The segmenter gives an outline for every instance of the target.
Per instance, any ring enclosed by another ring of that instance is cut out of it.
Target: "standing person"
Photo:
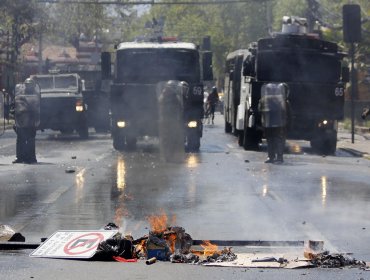
[[[16,158],[12,163],[23,163],[30,164],[37,163],[35,147],[35,143],[36,129],[40,122],[40,89],[32,79],[27,79],[23,84],[17,84],[15,91],[15,130],[17,135],[16,146]]]
[[[364,121],[366,118],[366,117],[370,115],[370,106],[368,107],[363,108],[362,115],[361,113],[361,117]]]
[[[216,106],[219,100],[219,96],[218,94],[217,87],[214,86],[212,89],[211,93],[209,94],[207,98],[208,110],[207,110],[210,115],[212,122],[213,125],[214,123],[214,115]]]
[[[283,154],[285,145],[287,118],[287,107],[288,85],[281,83],[267,83],[262,86],[261,91],[261,98],[259,104],[259,109],[261,113],[261,120],[267,142],[268,157],[265,163],[283,163]]]

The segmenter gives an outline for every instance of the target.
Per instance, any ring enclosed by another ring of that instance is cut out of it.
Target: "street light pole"
[[[343,6],[342,15],[343,13],[343,37],[345,42],[350,43],[351,68],[351,124],[352,144],[354,143],[355,123],[355,98],[357,87],[357,80],[355,68],[354,64],[355,54],[355,47],[354,43],[361,41],[361,7],[356,4],[347,4]]]
[[[353,42],[350,45],[351,66],[351,137],[352,143],[354,143],[355,125],[355,106],[356,84],[356,80],[357,82],[355,75],[356,73],[354,64],[355,54],[355,46]]]

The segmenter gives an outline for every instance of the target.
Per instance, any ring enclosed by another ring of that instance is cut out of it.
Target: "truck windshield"
[[[53,77],[51,76],[47,77],[35,77],[33,78],[39,85],[41,89],[42,90],[49,89],[53,89]]]
[[[196,83],[200,81],[200,73],[198,52],[192,50],[170,49],[163,49],[130,49],[122,50],[117,53],[117,78],[118,82],[129,83],[141,83],[148,84],[171,79],[185,81],[189,83]]]
[[[78,87],[77,82],[77,80],[75,76],[55,76],[55,88],[74,88],[74,89]]]
[[[258,54],[257,65],[257,78],[261,81],[290,82],[301,82],[324,83],[334,83],[339,82],[341,70],[341,64],[338,58],[332,54],[328,54],[311,52],[299,52],[277,51],[263,51]]]
[[[45,76],[39,77],[41,76],[33,77],[33,78],[39,85],[41,89],[41,91],[54,91],[58,89],[77,89],[78,85],[76,76],[70,75],[72,76],[67,76],[63,75],[65,76]]]

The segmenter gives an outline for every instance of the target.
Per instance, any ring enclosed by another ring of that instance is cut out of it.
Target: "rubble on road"
[[[58,232],[44,242],[44,246],[49,241],[50,245],[43,249],[39,247],[30,255],[36,257],[73,258],[89,258],[93,260],[127,262],[136,262],[140,259],[145,260],[148,266],[159,261],[168,261],[172,263],[182,263],[209,266],[255,268],[282,268],[289,269],[317,267],[322,268],[340,268],[345,267],[369,270],[369,263],[352,258],[348,254],[330,253],[324,250],[324,242],[310,240],[306,242],[300,241],[232,241],[218,240],[208,241],[194,240],[181,226],[167,226],[167,217],[164,213],[159,216],[152,216],[148,218],[151,228],[148,234],[136,239],[129,235],[123,235],[116,224],[112,223],[107,224],[104,228],[98,231],[70,231]],[[293,246],[294,251],[261,253],[262,252],[244,253],[234,253],[231,247],[225,247],[220,250],[218,245],[244,246],[248,243],[267,247],[279,244],[286,244],[283,246]],[[55,253],[47,255],[48,250]]]
[[[14,231],[10,226],[6,225],[0,224],[0,241],[17,242],[25,242],[25,237],[20,233]]]
[[[361,268],[365,268],[366,266],[366,262],[356,260],[356,259],[344,254],[340,254],[336,253],[335,254],[331,254],[327,251],[324,252],[319,254],[318,254],[311,260],[310,260],[315,267],[328,268],[337,268],[346,267]]]
[[[15,232],[10,226],[1,224],[0,227],[0,241],[8,241],[15,233]]]

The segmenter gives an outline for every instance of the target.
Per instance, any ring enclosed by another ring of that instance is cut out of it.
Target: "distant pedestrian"
[[[37,126],[39,125],[40,119],[40,92],[39,88],[34,81],[27,78],[24,84],[16,84],[15,101],[15,130],[17,135],[16,146],[16,158],[12,163],[24,163],[28,164],[37,163],[35,147],[35,139]]]
[[[287,120],[287,105],[288,85],[281,83],[267,83],[262,86],[261,93],[261,98],[259,104],[259,108],[261,115],[262,124],[267,142],[268,157],[265,163],[283,163],[283,154],[285,147],[286,130]]]
[[[214,123],[214,115],[216,106],[219,100],[219,97],[217,87],[213,87],[211,93],[208,95],[207,100],[207,108],[206,115],[209,119],[208,123],[209,123],[211,119],[212,123],[213,125]]]
[[[362,119],[364,119],[365,120],[368,115],[369,117],[370,113],[370,107],[366,107],[362,109],[364,110],[363,111],[361,115]]]

